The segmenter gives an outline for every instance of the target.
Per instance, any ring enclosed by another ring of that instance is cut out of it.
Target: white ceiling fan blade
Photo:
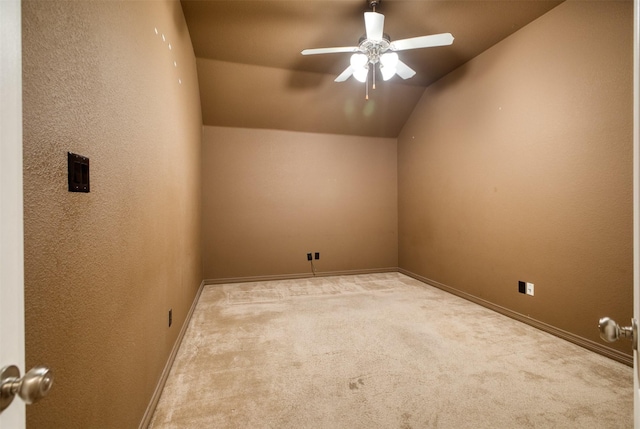
[[[384,15],[380,14],[376,12],[365,12],[364,15],[365,20],[366,36],[368,40],[375,41],[379,41],[383,39]]]
[[[349,66],[333,81],[338,82],[342,82],[346,80],[352,75],[354,70],[352,66]]]
[[[454,37],[449,33],[443,33],[439,34],[431,35],[398,40],[391,42],[390,49],[394,51],[441,46],[450,45],[453,43]]]
[[[335,53],[354,52],[358,51],[358,47],[349,46],[351,47],[338,47],[322,48],[306,49],[300,52],[303,55],[311,55],[322,54]]]
[[[402,61],[398,60],[396,67],[396,73],[403,79],[408,79],[412,77],[416,74],[416,72],[404,63]]]

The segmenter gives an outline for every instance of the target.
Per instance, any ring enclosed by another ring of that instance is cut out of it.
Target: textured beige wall
[[[632,2],[571,2],[566,2],[427,89],[399,137],[399,267],[601,344],[596,326],[599,317],[606,315],[627,323],[632,313]],[[518,279],[535,283],[535,297],[518,294]],[[629,344],[616,344],[616,348],[629,353]]]
[[[204,277],[210,279],[300,274],[311,274],[310,264],[306,259],[306,252],[321,252],[321,259],[314,264],[320,272],[389,268],[397,266],[397,139],[359,137],[266,130],[255,130],[206,126],[204,130],[203,151],[203,207]]]
[[[179,2],[163,1],[117,2],[108,1],[23,1],[25,248],[26,338],[27,366],[46,364],[55,371],[56,382],[48,399],[27,408],[28,428],[137,428],[202,278],[200,243],[200,170],[201,118],[194,56]],[[91,168],[91,194],[67,193],[66,163],[67,150],[90,157]],[[168,310],[173,309],[174,324],[168,329]]]

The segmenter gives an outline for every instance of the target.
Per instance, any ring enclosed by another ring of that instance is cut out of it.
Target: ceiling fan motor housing
[[[367,37],[361,37],[358,49],[368,57],[369,63],[374,64],[378,63],[381,55],[387,51],[390,47],[390,41],[389,36],[385,34],[382,40],[373,41],[366,38]]]

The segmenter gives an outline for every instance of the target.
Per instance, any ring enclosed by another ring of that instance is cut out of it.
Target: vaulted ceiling
[[[333,81],[349,64],[349,53],[303,56],[299,53],[306,48],[342,46],[355,46],[364,32],[364,12],[371,10],[366,0],[340,0],[332,1],[310,0],[182,0],[182,6],[196,56],[204,125],[273,129],[338,134],[384,137],[396,137],[427,86],[449,73],[558,5],[562,1],[530,0],[465,0],[382,0],[376,10],[385,15],[384,30],[394,40],[425,35],[449,32],[456,38],[452,45],[400,52],[400,59],[418,73],[406,82],[397,76],[386,82],[379,81],[375,90],[369,89],[369,99],[365,101],[365,85],[352,78],[340,83]]]

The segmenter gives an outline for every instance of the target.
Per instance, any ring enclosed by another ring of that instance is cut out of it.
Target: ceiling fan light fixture
[[[354,78],[363,83],[366,81],[368,73],[368,68],[366,67],[361,67],[356,69],[355,69],[353,73]]]
[[[380,56],[380,69],[384,81],[391,79],[396,73],[396,69],[399,59],[397,53],[393,52],[387,52]]]
[[[385,66],[381,64],[380,69],[382,76],[384,81],[387,81],[393,77],[396,73],[396,69],[395,67]]]
[[[368,58],[365,54],[361,53],[356,53],[351,56],[350,61],[351,66],[355,69],[361,69],[366,68],[366,66],[368,62]]]
[[[335,80],[335,82],[343,82],[353,75],[355,79],[363,83],[367,82],[370,65],[372,65],[372,88],[375,89],[376,83],[376,67],[378,67],[384,81],[391,79],[396,74],[401,78],[405,80],[414,76],[416,72],[398,58],[396,51],[401,51],[422,48],[451,45],[455,38],[449,33],[443,33],[396,40],[392,42],[390,37],[384,31],[385,16],[376,12],[375,8],[382,0],[366,0],[374,12],[364,12],[365,34],[359,41],[357,46],[350,46],[323,48],[306,49],[302,51],[302,55],[310,55],[336,53],[351,53],[350,64]]]
[[[361,82],[365,82],[368,74],[368,64],[369,60],[366,54],[360,53],[356,53],[351,56],[350,61],[351,66],[353,70],[353,75],[357,80]]]
[[[380,58],[380,60],[381,64],[385,67],[395,68],[397,66],[399,58],[397,53],[393,52],[387,52],[383,54],[382,54]]]

